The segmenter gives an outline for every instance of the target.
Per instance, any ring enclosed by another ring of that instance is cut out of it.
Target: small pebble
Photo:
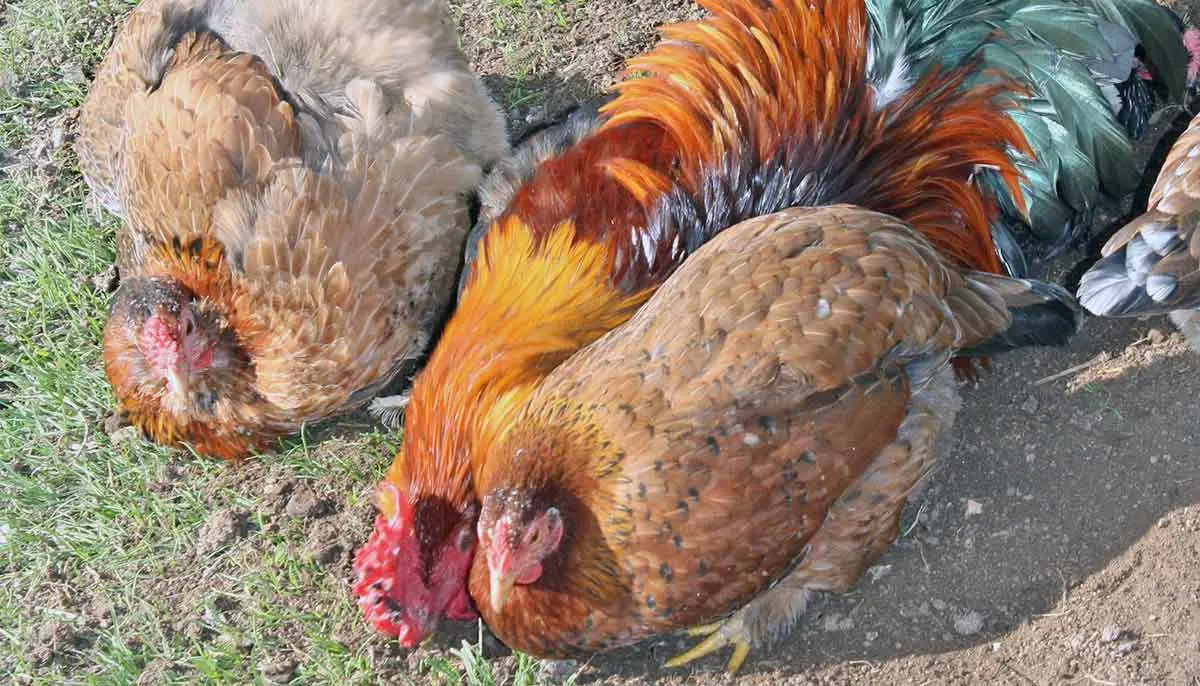
[[[1120,642],[1115,648],[1114,651],[1115,655],[1122,656],[1127,655],[1133,651],[1136,647],[1138,641],[1132,640]]]
[[[976,611],[971,611],[954,619],[954,630],[961,635],[967,636],[979,633],[984,628],[984,618],[982,614]]]
[[[1111,625],[1102,629],[1100,639],[1101,643],[1111,643],[1119,639],[1123,632],[1123,631],[1119,626]]]
[[[979,502],[968,498],[966,505],[965,517],[969,517],[982,514],[983,509],[983,505]]]

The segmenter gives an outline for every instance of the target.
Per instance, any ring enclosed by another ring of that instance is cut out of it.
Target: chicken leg
[[[885,447],[867,468],[830,508],[820,529],[814,534],[796,568],[760,596],[723,621],[687,630],[689,635],[708,635],[698,645],[664,663],[674,668],[729,646],[734,650],[725,670],[731,675],[738,670],[751,648],[768,644],[786,634],[805,611],[808,600],[817,591],[846,592],[881,555],[898,535],[900,513],[919,481],[929,472],[933,463],[937,436],[951,425],[960,403],[950,368],[941,361],[938,369],[914,395],[910,409],[898,432],[896,441]],[[910,378],[914,376],[927,362],[909,365]]]

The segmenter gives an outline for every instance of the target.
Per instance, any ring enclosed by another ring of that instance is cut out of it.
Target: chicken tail
[[[1116,198],[1130,191],[1137,181],[1130,135],[1136,134],[1154,98],[1137,67],[1139,54],[1171,101],[1183,102],[1188,58],[1177,25],[1168,12],[1152,0],[882,0],[866,0],[873,26],[871,52],[876,81],[902,86],[905,81],[933,71],[977,61],[985,81],[993,73],[1020,83],[1027,91],[1011,103],[1008,115],[1020,128],[1033,154],[1012,150],[1011,159],[1023,172],[1022,189],[1028,212],[1015,212],[1004,188],[994,187],[1004,213],[1028,225],[1034,235],[1053,245],[1064,245],[1082,236],[1102,192]],[[992,187],[993,178],[986,174],[983,182]]]
[[[209,3],[205,2],[196,5],[187,5],[176,3],[168,3],[163,7],[161,30],[142,46],[141,58],[136,71],[148,89],[152,91],[158,88],[176,55],[176,49],[181,39],[189,33],[198,32],[207,32],[216,35],[208,25]]]
[[[976,343],[970,344],[958,353],[964,356],[986,356],[1028,346],[1062,346],[1079,330],[1082,320],[1082,311],[1075,299],[1068,291],[1056,284],[1028,279],[1019,279],[977,272],[967,275],[967,287],[980,295],[999,297],[1007,308],[1011,322],[1006,329]]]

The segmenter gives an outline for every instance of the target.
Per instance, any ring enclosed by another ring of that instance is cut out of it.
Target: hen
[[[77,147],[84,176],[101,202],[126,220],[117,238],[121,280],[104,331],[104,361],[121,410],[158,443],[191,445],[199,453],[233,459],[267,447],[274,438],[367,403],[424,350],[449,305],[468,222],[468,199],[484,169],[507,152],[503,119],[458,50],[455,31],[440,0],[374,0],[346,5],[295,0],[182,2],[148,1],[133,12],[104,59],[82,112]]]
[[[937,69],[935,52],[907,57],[908,40],[891,42],[889,61],[861,2],[704,2],[719,18],[665,28],[666,44],[629,64],[631,71],[651,76],[629,79],[597,117],[582,113],[562,128],[539,135],[484,185],[486,227],[467,253],[479,255],[465,277],[458,305],[424,371],[415,380],[406,419],[405,442],[380,486],[380,513],[369,541],[357,554],[355,593],[370,623],[411,645],[435,627],[439,616],[471,616],[463,585],[476,543],[473,533],[479,506],[474,480],[542,379],[570,356],[628,319],[689,254],[726,226],[793,206],[853,203],[908,221],[955,264],[996,273],[1021,262],[1019,247],[1000,229],[996,203],[974,183],[981,178],[1019,215],[1023,184],[1057,199],[1057,191],[1095,195],[1099,187],[1074,178],[1098,167],[1131,164],[1129,146],[1065,145],[1087,164],[1053,167],[1055,176],[1023,180],[1016,166],[1031,158],[1020,127],[1064,128],[1062,114],[1033,96],[1060,87],[1053,71],[1029,71],[1018,62],[983,72],[969,55],[996,43],[1022,54],[1055,47],[1027,30],[1009,36],[993,18],[980,21],[973,49],[953,55],[959,69]],[[1089,107],[1068,108],[1071,130],[1092,126],[1119,131],[1114,114],[1094,81],[1089,89],[1076,89]],[[919,36],[938,16],[909,18],[875,8],[896,34]],[[1087,58],[1064,52],[1059,61],[1077,66]],[[1173,24],[1166,20],[1171,40],[1179,40]],[[1020,102],[1000,96],[1024,92]]]
[[[1113,317],[1168,313],[1194,348],[1200,352],[1200,195],[1200,121],[1199,114],[1172,147],[1151,192],[1147,212],[1128,224],[1110,239],[1103,249],[1103,257],[1083,275],[1078,291],[1079,302],[1093,314]]]
[[[793,625],[814,591],[846,591],[897,536],[900,509],[933,462],[936,436],[952,424],[959,403],[948,360],[958,350],[1065,336],[1075,329],[1069,294],[1055,286],[960,270],[915,230],[895,219],[852,206],[792,209],[739,223],[701,247],[631,319],[555,368],[538,385],[503,437],[490,446],[476,486],[484,496],[470,590],[491,630],[510,647],[545,657],[568,657],[623,645],[661,632],[718,622],[698,629],[712,637],[669,664],[683,663],[729,644],[736,647],[728,669],[736,671],[751,646],[779,637]],[[1036,309],[1055,317],[1031,317]]]

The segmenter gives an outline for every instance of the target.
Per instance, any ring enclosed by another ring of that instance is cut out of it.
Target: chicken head
[[[502,611],[515,584],[532,584],[542,576],[542,562],[559,548],[564,532],[563,519],[557,507],[538,507],[534,500],[517,491],[505,491],[486,496],[478,526],[478,536],[484,547],[487,565],[490,573],[490,603],[494,612]]]
[[[368,622],[381,632],[395,636],[402,646],[411,647],[435,630],[440,619],[467,620],[477,617],[466,590],[465,581],[475,549],[475,536],[470,524],[475,518],[470,516],[448,527],[441,527],[443,536],[437,536],[429,522],[435,518],[424,502],[416,504],[395,485],[384,480],[378,490],[380,512],[370,538],[356,554],[354,562],[355,580],[352,590]],[[433,551],[426,556],[422,550]]]

